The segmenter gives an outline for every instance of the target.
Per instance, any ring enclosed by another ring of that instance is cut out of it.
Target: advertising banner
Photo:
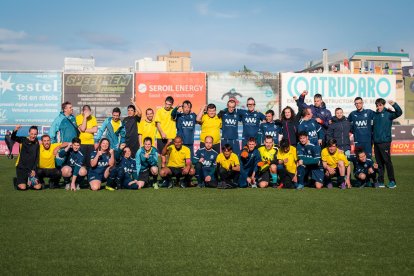
[[[264,113],[270,109],[274,110],[277,119],[279,116],[279,73],[244,72],[207,72],[208,88],[208,102],[216,105],[218,110],[226,109],[227,101],[230,99],[235,99],[238,104],[238,108],[247,109],[246,104],[248,98],[251,97],[255,99],[256,105],[256,110]]]
[[[50,125],[60,111],[62,87],[62,74],[58,72],[0,72],[0,124],[9,125]]]
[[[189,100],[192,104],[192,111],[197,114],[201,108],[206,104],[206,73],[135,73],[135,91],[136,103],[141,109],[145,118],[145,111],[147,108],[151,108],[155,111],[164,106],[165,98],[171,95],[174,99],[174,106],[181,105],[182,101]]]
[[[403,116],[407,119],[414,119],[414,77],[404,77],[405,97],[405,112]]]
[[[355,110],[354,101],[355,97],[362,97],[365,103],[364,107],[375,110],[375,100],[378,98],[383,98],[386,100],[395,100],[396,96],[396,75],[384,75],[344,74],[321,74],[299,73],[281,73],[281,102],[282,108],[288,105],[297,110],[297,106],[293,99],[294,95],[298,97],[306,89],[309,93],[306,99],[306,103],[309,104],[313,103],[313,96],[318,93],[321,94],[326,105],[329,110],[334,113],[335,108],[340,107],[344,110],[346,117],[351,111]]]
[[[64,73],[64,101],[68,101],[72,103],[75,115],[79,114],[83,105],[90,105],[93,113],[99,122],[110,116],[113,108],[117,107],[121,108],[122,117],[126,116],[126,111],[131,99],[133,95],[133,74],[106,73],[86,74],[80,73],[70,74]]]
[[[400,141],[392,141],[391,148],[391,154],[394,155],[414,155],[414,140],[405,140],[407,141],[402,140]]]

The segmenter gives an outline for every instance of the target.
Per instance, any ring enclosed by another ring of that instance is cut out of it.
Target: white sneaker
[[[251,187],[252,188],[257,188],[257,185],[256,184],[252,184]]]
[[[76,189],[77,191],[80,190],[80,187],[78,183],[76,186]]]
[[[65,190],[68,190],[66,191],[70,190],[70,183],[69,183],[65,185]]]

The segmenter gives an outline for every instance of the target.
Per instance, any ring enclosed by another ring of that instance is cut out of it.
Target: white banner
[[[355,110],[354,101],[355,97],[362,97],[364,101],[364,107],[375,110],[375,100],[378,98],[383,98],[386,100],[395,100],[396,96],[396,79],[395,75],[384,75],[344,74],[321,74],[299,73],[281,73],[281,103],[282,109],[289,105],[297,111],[297,106],[292,96],[298,96],[306,89],[309,93],[304,100],[308,104],[312,104],[314,95],[320,93],[328,109],[334,114],[335,108],[340,107],[344,110],[346,117],[351,111]]]

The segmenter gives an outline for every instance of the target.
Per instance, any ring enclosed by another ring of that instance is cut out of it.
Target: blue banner
[[[51,124],[60,111],[62,88],[62,74],[58,72],[0,72],[0,124],[9,125],[35,125],[42,126]]]

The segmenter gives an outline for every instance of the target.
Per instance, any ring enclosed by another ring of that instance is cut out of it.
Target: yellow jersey
[[[113,128],[114,133],[120,128],[121,124],[121,120],[116,121],[116,122],[113,120],[111,120],[111,124]]]
[[[181,168],[185,167],[186,163],[186,160],[191,158],[191,154],[189,148],[183,145],[180,150],[177,150],[174,145],[170,145],[167,149],[169,153],[167,167]]]
[[[80,132],[79,139],[80,137],[81,143],[82,144],[88,145],[92,144],[93,146],[94,142],[94,134],[92,133]],[[95,117],[92,115],[87,119],[86,126],[87,129],[90,129],[98,125],[97,122],[96,117]],[[84,116],[82,115],[84,114],[80,114],[76,116],[76,122],[79,127],[82,124]]]
[[[231,164],[232,167],[240,164],[238,156],[234,153],[231,153],[230,157],[227,160],[223,153],[221,153],[217,156],[216,161],[217,165],[220,164],[220,166],[227,170],[229,170]]]
[[[262,162],[263,161],[267,161],[268,163],[260,168],[261,172],[262,171],[269,167],[270,163],[271,162],[276,160],[276,156],[278,151],[277,148],[272,148],[269,150],[268,151],[264,145],[263,145],[259,147],[258,150],[260,154]]]
[[[174,139],[176,136],[176,124],[174,120],[172,119],[171,115],[172,109],[168,111],[163,108],[161,108],[156,111],[155,120],[154,118],[155,123],[160,123],[160,126],[163,131],[166,135],[168,140],[169,139]],[[156,138],[161,140],[161,135],[158,131],[156,137]]]
[[[53,153],[55,149],[61,145],[61,143],[54,143],[52,144],[51,144],[49,149],[47,151],[44,147],[42,143],[40,146],[39,153],[39,168],[46,169],[51,169],[55,168],[55,156]]]
[[[209,117],[206,113],[202,117],[201,122],[201,126],[200,141],[203,142],[205,141],[205,137],[208,136],[212,136],[213,138],[213,144],[217,144],[220,143],[220,130],[222,126],[222,120],[216,116],[212,117],[213,118]]]
[[[142,135],[142,137],[140,141],[140,145],[143,145],[143,141],[146,137],[150,137],[152,140],[152,145],[155,146],[155,142],[157,129],[156,128],[155,121],[149,122],[148,122],[145,120],[141,120],[141,121],[138,125],[138,134]]]
[[[289,150],[286,154],[281,148],[278,152],[277,155],[277,159],[280,160],[285,161],[283,160],[288,159],[288,162],[283,164],[285,167],[287,172],[294,174],[296,174],[297,168],[297,162],[298,160],[297,155],[297,151],[295,147],[291,146],[290,146]]]
[[[321,152],[321,158],[323,162],[326,162],[329,167],[333,168],[337,168],[338,161],[343,161],[345,166],[347,167],[349,166],[349,162],[347,159],[347,158],[344,153],[342,153],[337,149],[335,153],[334,154],[330,154],[328,150],[328,148],[324,148]]]

